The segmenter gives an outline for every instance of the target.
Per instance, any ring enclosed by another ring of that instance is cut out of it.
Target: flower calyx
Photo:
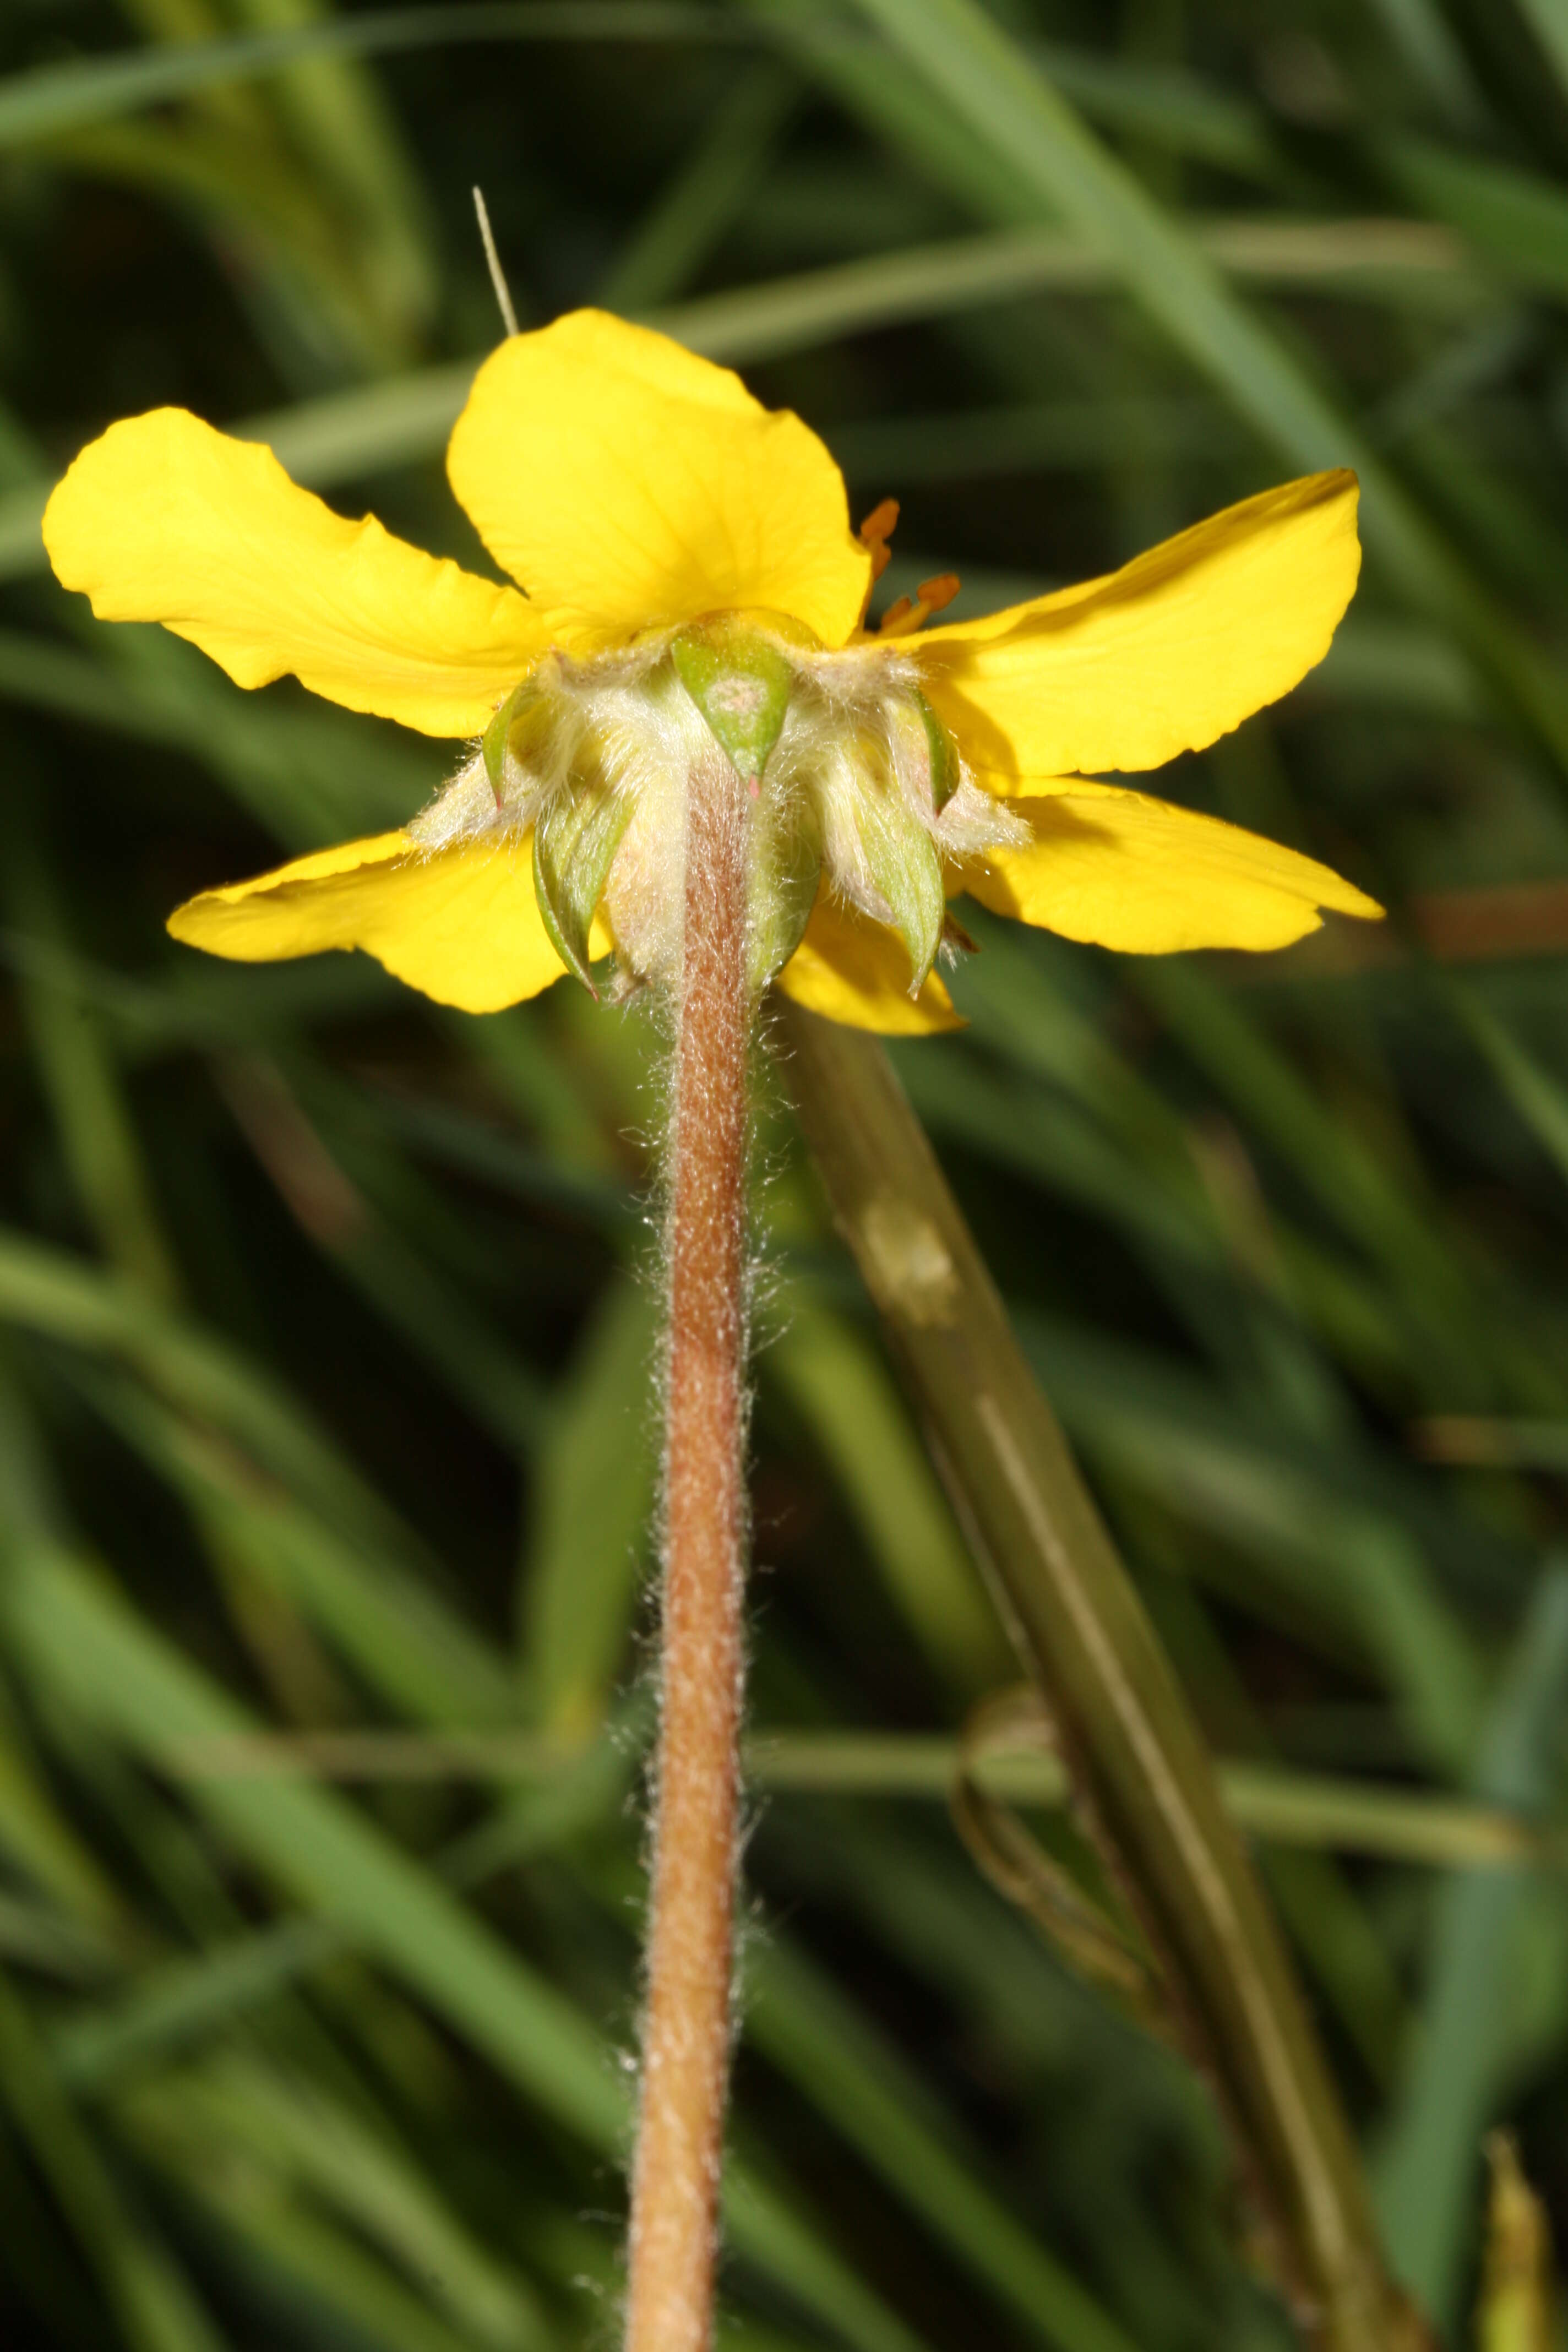
[[[822,894],[899,935],[909,956],[910,994],[919,994],[942,948],[954,943],[946,911],[947,877],[964,860],[1026,835],[1026,828],[972,781],[912,654],[900,643],[828,648],[789,615],[752,611],[713,615],[585,660],[552,651],[500,703],[471,761],[408,832],[427,851],[478,835],[510,843],[530,858],[542,925],[566,969],[597,994],[593,961],[613,945],[618,971],[614,992],[679,985],[683,954],[684,867],[690,781],[702,769],[731,792],[745,835],[748,985],[760,995],[800,947]]]

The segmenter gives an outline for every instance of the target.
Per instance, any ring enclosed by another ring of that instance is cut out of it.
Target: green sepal
[[[783,968],[800,943],[816,898],[822,866],[822,839],[816,811],[797,797],[786,804],[780,794],[766,793],[752,805],[749,815],[747,852],[748,931],[747,936],[748,978],[752,989],[759,994]]]
[[[941,863],[931,837],[894,785],[865,792],[857,811],[859,843],[869,877],[889,906],[894,926],[906,944],[912,969],[911,994],[918,993],[929,974],[942,940],[946,907]]]
[[[499,707],[482,733],[481,751],[486,769],[499,804],[502,797],[505,757],[515,726],[527,710],[541,699],[541,690],[536,680],[528,678],[520,683]]]
[[[922,692],[916,688],[911,690],[911,698],[923,726],[929,751],[932,804],[939,814],[956,790],[960,778],[958,752],[952,738]]]
[[[533,835],[533,875],[537,904],[547,932],[567,969],[596,995],[589,967],[589,934],[610,868],[634,811],[634,795],[605,784],[573,782],[549,803],[535,824]]]
[[[677,675],[713,737],[744,782],[760,779],[784,724],[795,677],[790,664],[775,646],[753,631],[729,621],[720,620],[689,628],[676,636],[669,649]]]

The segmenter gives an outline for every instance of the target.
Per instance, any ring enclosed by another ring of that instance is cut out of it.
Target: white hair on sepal
[[[405,824],[405,831],[422,848],[431,853],[496,830],[501,818],[482,754],[475,751],[457,773],[439,788],[431,803]]]
[[[1032,838],[1027,823],[979,788],[966,764],[960,761],[958,783],[942,811],[935,806],[930,738],[925,719],[910,690],[915,667],[903,656],[875,664],[813,660],[791,708],[763,786],[814,799],[822,827],[824,861],[835,890],[877,923],[890,923],[892,911],[873,877],[864,827],[878,824],[876,802],[893,793],[942,855],[959,858]],[[825,683],[842,692],[823,692]]]
[[[925,717],[910,695],[889,693],[883,703],[890,763],[910,808],[943,852],[956,856],[974,854],[994,846],[1022,845],[1033,836],[1029,824],[975,784],[971,768],[956,752],[959,781],[942,809],[937,808],[932,773],[931,741]]]
[[[678,765],[683,772],[711,748],[707,728],[672,668],[649,677],[646,669],[636,678],[613,677],[605,683],[584,686],[578,696],[583,742],[594,765],[606,781],[633,787],[660,770]]]
[[[626,708],[609,711],[610,695],[599,727],[616,764],[617,788],[634,793],[636,804],[606,878],[605,903],[623,968],[636,980],[674,984],[679,974],[683,943],[688,780],[696,764],[713,756],[714,747],[704,720],[672,671],[645,680],[640,694],[623,693]]]
[[[928,831],[934,832],[936,814],[930,740],[917,709],[906,697],[889,694],[884,698],[878,714],[885,741],[888,768],[910,812]]]
[[[886,925],[893,920],[892,909],[873,877],[861,830],[868,794],[890,788],[892,776],[877,772],[886,749],[868,728],[847,739],[842,721],[831,721],[824,732],[822,749],[811,777],[822,830],[824,864],[833,887],[873,921]]]
[[[1023,845],[1035,837],[1029,822],[1001,801],[976,785],[967,763],[960,761],[960,782],[936,818],[933,829],[939,846],[949,855],[959,856],[973,855],[993,847]]]
[[[498,835],[521,835],[531,826],[539,809],[568,775],[583,738],[584,721],[578,696],[552,691],[545,709],[530,732],[528,761],[520,762],[509,746],[503,753],[501,787],[498,794],[481,750],[476,745],[462,767],[438,793],[433,803],[405,828],[419,845],[431,850]]]
[[[891,698],[919,686],[921,675],[918,663],[908,654],[858,646],[842,651],[792,655],[799,675],[807,679],[832,711],[869,717]]]

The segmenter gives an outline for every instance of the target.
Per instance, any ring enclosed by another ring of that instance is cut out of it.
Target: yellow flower
[[[1290,688],[1324,654],[1358,576],[1354,477],[1323,473],[1247,499],[1100,579],[973,622],[921,628],[953,584],[934,582],[874,635],[861,625],[893,509],[851,533],[843,481],[825,447],[794,415],[767,413],[733,375],[654,332],[585,310],[507,341],[481,367],[447,451],[450,484],[510,586],[496,585],[393,538],[373,519],[350,523],[289,480],[273,456],[172,408],[118,423],[80,455],[51,498],[43,530],[56,572],[105,619],[156,620],[199,646],[247,688],[291,673],[320,695],[438,737],[483,739],[432,807],[404,830],[347,844],[191,900],[170,919],[176,938],[245,961],[359,946],[432,998],[479,1012],[515,1003],[612,947],[631,981],[666,972],[686,761],[716,736],[751,787],[755,852],[753,973],[834,1019],[889,1032],[942,1029],[956,1018],[932,963],[946,897],[963,893],[1025,921],[1128,951],[1279,947],[1318,927],[1321,908],[1373,917],[1377,906],[1320,864],[1234,827],[1093,778],[1199,750]]]

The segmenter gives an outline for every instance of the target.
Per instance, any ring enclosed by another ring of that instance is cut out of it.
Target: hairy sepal
[[[538,816],[533,833],[533,876],[537,902],[545,929],[567,969],[596,994],[589,966],[589,934],[609,873],[636,806],[635,794],[611,782],[598,781],[559,793]]]
[[[750,809],[747,847],[748,981],[758,995],[772,982],[801,943],[816,896],[823,859],[822,834],[816,810],[803,795],[783,793],[763,795]]]
[[[946,907],[941,861],[931,836],[896,791],[868,794],[861,813],[859,829],[862,854],[870,880],[889,908],[893,925],[905,943],[911,965],[910,994],[917,994],[929,975],[941,943]]]
[[[481,737],[481,754],[498,806],[503,802],[508,782],[508,759],[526,769],[531,741],[550,722],[546,693],[539,678],[531,677],[520,683],[498,708]]]
[[[941,942],[945,903],[940,852],[930,827],[936,820],[924,816],[900,768],[892,731],[838,728],[827,739],[822,761],[812,781],[823,820],[826,866],[833,884],[873,920],[896,929],[905,943],[911,967],[911,992],[917,992],[928,976]],[[920,736],[919,721],[909,716],[915,735]]]
[[[923,730],[930,770],[931,798],[933,813],[940,815],[958,787],[963,769],[955,744],[922,692],[913,688],[910,691],[910,700],[920,719]]]
[[[681,631],[671,642],[670,654],[678,677],[720,748],[743,781],[760,780],[785,722],[796,673],[781,649],[754,630],[725,615]]]

